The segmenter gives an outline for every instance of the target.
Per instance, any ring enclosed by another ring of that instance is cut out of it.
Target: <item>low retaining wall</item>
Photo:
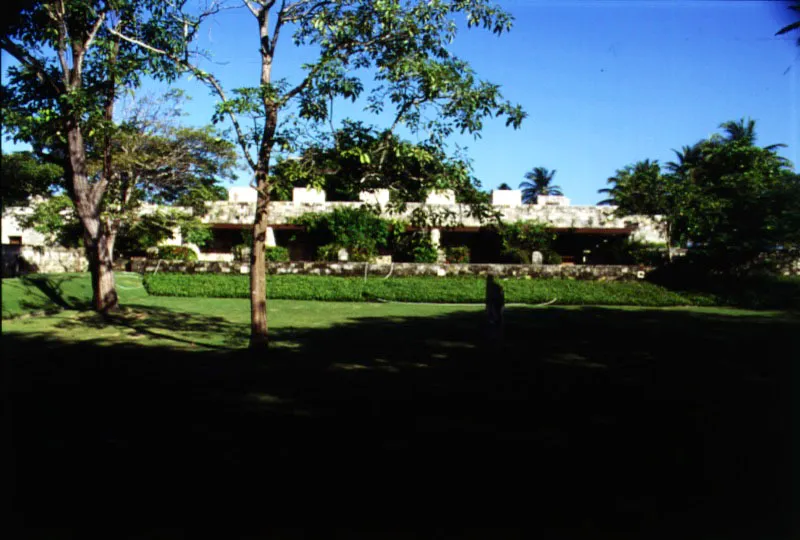
[[[82,272],[88,271],[88,262],[82,249],[74,249],[50,247],[32,246],[2,245],[2,277],[10,277],[32,273],[49,273]]]
[[[642,279],[649,268],[638,266],[610,265],[535,265],[501,264],[439,264],[405,263],[372,264],[349,262],[290,262],[288,263],[268,263],[268,274],[326,275],[331,276],[363,276],[364,274],[383,277],[389,275],[396,277],[415,276],[445,276],[474,275],[483,276],[491,274],[502,277],[529,277],[599,280]],[[192,262],[138,259],[131,259],[131,271],[142,273],[165,272],[190,273],[222,273],[245,274],[249,273],[249,265],[239,262]]]

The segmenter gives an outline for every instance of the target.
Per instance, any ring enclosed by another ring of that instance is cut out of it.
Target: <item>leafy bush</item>
[[[439,256],[438,250],[430,243],[421,243],[412,248],[413,262],[420,263],[434,263],[438,262]]]
[[[198,257],[196,253],[190,248],[183,246],[158,246],[158,257],[162,259],[169,260],[196,261]]]
[[[418,230],[413,232],[400,232],[393,234],[392,241],[393,260],[400,262],[433,263],[437,262],[439,258],[439,250],[432,244],[429,233],[423,230]]]
[[[457,264],[470,263],[470,254],[468,246],[453,246],[451,247],[445,248],[445,257],[447,263]]]
[[[332,212],[320,213],[307,213],[292,220],[293,224],[301,225],[305,227],[313,243],[318,246],[318,258],[325,260],[336,260],[330,259],[334,244],[339,247],[336,251],[338,256],[338,249],[346,248],[351,260],[358,261],[369,261],[378,254],[378,248],[387,246],[390,233],[390,222],[377,215],[371,207],[345,208],[335,208]],[[328,246],[324,249],[319,250],[323,246]]]
[[[213,231],[209,225],[200,221],[199,219],[194,219],[192,220],[186,219],[181,226],[181,234],[184,242],[190,243],[194,244],[200,248],[204,247],[210,244],[214,237]]]
[[[531,257],[534,250],[542,253],[545,262],[549,263],[555,254],[552,248],[552,243],[557,235],[548,230],[548,224],[541,222],[534,222],[519,221],[510,223],[503,223],[495,227],[502,241],[501,262],[512,264],[531,264]]]
[[[276,246],[266,247],[265,252],[265,256],[267,261],[272,262],[289,262],[290,258],[288,249],[286,247]]]
[[[655,270],[648,275],[648,281],[663,287],[679,292],[684,295],[698,295],[714,297],[716,304],[755,309],[800,309],[800,276],[778,276],[767,274],[755,274],[733,275],[723,270],[713,270],[703,255],[696,253],[690,253]]]
[[[410,277],[391,279],[367,279],[356,277],[305,276],[297,275],[273,275],[267,279],[268,297],[276,299],[343,301],[365,301],[376,300],[441,303],[483,303],[485,298],[485,278],[476,276],[440,278],[432,277]],[[504,279],[499,281],[504,286],[506,303],[536,304],[554,300],[560,305],[621,305],[654,306],[713,305],[716,297],[710,295],[677,293],[647,282],[607,282],[551,279]],[[145,286],[150,294],[167,296],[241,298],[250,298],[248,276],[219,274],[175,274],[159,273],[145,277]]]
[[[544,264],[562,264],[563,261],[561,256],[557,253],[553,251],[544,254],[543,260]]]
[[[342,248],[340,245],[334,243],[323,245],[318,247],[316,251],[316,255],[315,259],[321,261],[337,261],[339,252]]]

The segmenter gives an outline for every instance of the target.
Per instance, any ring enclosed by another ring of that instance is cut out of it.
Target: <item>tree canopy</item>
[[[621,215],[640,214],[664,216],[673,242],[690,247],[692,252],[706,256],[708,263],[722,269],[734,269],[746,264],[761,253],[796,244],[800,241],[800,179],[788,161],[776,153],[781,144],[758,147],[754,121],[743,119],[721,124],[721,133],[675,152],[678,161],[667,163],[667,174],[662,174],[658,163],[647,160],[621,169],[608,181],[614,186],[600,191],[610,196],[600,204],[616,204]]]
[[[385,188],[389,189],[392,199],[398,203],[424,200],[428,192],[438,189],[454,189],[458,201],[473,201],[481,183],[471,175],[470,163],[462,158],[449,156],[439,147],[428,142],[414,143],[400,139],[396,134],[381,131],[377,128],[346,120],[341,129],[335,131],[326,142],[306,147],[299,157],[280,159],[273,170],[273,187],[276,199],[289,200],[291,187],[324,187],[328,200],[357,201],[359,192]]]
[[[661,173],[661,168],[657,161],[644,160],[617,170],[615,175],[606,180],[612,187],[599,190],[600,193],[605,193],[608,197],[597,204],[602,205],[617,205],[619,213],[626,215],[638,214],[649,215],[664,214],[669,212],[669,202],[666,189],[667,185]]]
[[[114,155],[114,167],[103,200],[102,215],[111,229],[118,234],[115,253],[139,252],[171,236],[173,229],[179,227],[188,233],[190,242],[201,244],[210,238],[197,218],[205,214],[205,201],[226,199],[227,191],[219,182],[232,177],[237,160],[235,146],[210,127],[197,128],[180,125],[182,95],[172,93],[162,96],[135,96],[130,107],[123,110],[120,121],[113,124],[114,134],[110,147]],[[73,201],[64,193],[63,171],[58,165],[42,163],[31,153],[11,154],[10,160],[4,160],[3,174],[4,178],[3,189],[18,192],[29,189],[36,193],[61,193],[35,205],[33,214],[24,219],[24,224],[45,235],[49,242],[69,246],[82,245],[81,225]],[[141,215],[143,203],[150,203],[190,207],[195,218],[177,212],[163,211]],[[103,156],[95,146],[93,139],[89,138],[87,148],[87,166],[90,171],[99,171],[102,167]]]
[[[63,186],[64,178],[64,171],[62,167],[56,164],[43,161],[32,152],[26,151],[2,155],[2,165],[0,169],[0,194],[2,207],[27,205],[32,197],[52,195],[55,186]]]

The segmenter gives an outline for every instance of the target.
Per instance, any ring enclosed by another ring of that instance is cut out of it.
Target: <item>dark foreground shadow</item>
[[[12,508],[19,537],[62,537],[72,525],[95,526],[108,522],[108,537],[175,538],[152,527],[201,525],[210,519],[226,522],[226,537],[238,537],[239,528],[371,526],[367,531],[346,530],[318,537],[365,538],[406,537],[422,526],[425,538],[526,538],[537,532],[560,538],[666,538],[743,539],[792,537],[792,384],[797,382],[798,321],[654,311],[586,309],[508,310],[505,340],[501,344],[485,341],[480,312],[431,318],[360,319],[325,329],[291,330],[275,333],[281,345],[260,358],[243,351],[180,351],[169,348],[65,344],[43,335],[1,338],[9,391],[14,495]],[[153,311],[148,318],[149,330],[159,335],[172,324],[237,334],[246,331],[207,319]],[[282,530],[269,537],[304,538],[304,533]],[[463,531],[477,525],[518,528]],[[409,533],[390,536],[387,529]]]

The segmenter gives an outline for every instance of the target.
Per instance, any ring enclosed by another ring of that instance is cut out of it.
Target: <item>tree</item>
[[[2,165],[0,169],[0,191],[2,208],[10,206],[20,206],[29,204],[31,197],[52,195],[54,186],[63,185],[64,169],[56,164],[43,161],[31,152],[17,152],[2,155]]]
[[[675,209],[678,202],[678,193],[675,188],[679,186],[676,176],[668,178],[661,174],[661,168],[658,162],[647,159],[617,170],[615,175],[606,180],[613,187],[597,190],[601,193],[605,193],[609,196],[597,204],[602,205],[613,205],[617,206],[615,213],[620,216],[637,215],[662,216],[668,249],[673,241],[673,230],[676,217]],[[690,158],[692,150],[685,146],[686,157]],[[669,182],[670,178],[677,181]]]
[[[783,27],[777,31],[775,35],[782,35],[787,34],[791,32],[796,32],[800,31],[800,2],[796,2],[787,8],[792,11],[796,13],[797,20]],[[800,46],[800,36],[798,36],[797,41],[798,46]]]
[[[38,155],[46,154],[57,160],[65,171],[66,189],[84,229],[84,244],[92,277],[93,308],[101,312],[117,309],[118,302],[112,265],[115,233],[104,211],[106,195],[114,174],[114,109],[121,89],[137,87],[144,75],[170,79],[176,75],[175,67],[147,49],[132,45],[132,41],[149,44],[177,56],[186,56],[186,39],[196,30],[199,18],[190,19],[178,10],[175,3],[152,0],[62,0],[20,3],[18,17],[4,27],[0,47],[19,63],[8,68],[8,85],[3,88],[3,127],[14,135],[14,139],[31,144]],[[90,154],[96,155],[99,166],[91,167]]]
[[[505,183],[501,183],[497,188],[499,190],[512,190],[511,186],[509,184]]]
[[[720,127],[726,136],[715,135],[698,145],[703,158],[674,172],[667,178],[679,195],[680,205],[674,209],[676,233],[685,241],[691,243],[693,251],[707,255],[710,264],[721,269],[734,270],[748,263],[761,253],[772,250],[778,245],[797,242],[797,231],[793,228],[800,210],[797,197],[798,181],[788,161],[777,154],[776,149],[782,145],[757,146],[754,122],[725,122]],[[743,132],[737,127],[745,123],[749,129]]]
[[[522,191],[522,199],[524,204],[535,204],[539,196],[558,196],[563,195],[561,187],[556,185],[550,185],[557,171],[553,170],[551,171],[543,167],[537,167],[530,171],[524,174],[526,181],[521,182],[519,187]]]
[[[619,215],[639,214],[664,216],[669,241],[689,246],[691,253],[702,257],[709,266],[719,270],[734,271],[745,266],[761,253],[772,250],[778,246],[797,245],[800,216],[800,183],[789,162],[776,153],[777,145],[762,147],[756,145],[755,123],[749,119],[722,123],[720,128],[723,132],[675,152],[678,160],[667,164],[667,174],[662,174],[657,162],[644,161],[621,169],[609,181],[614,187],[601,190],[610,196],[600,204],[616,204]]]
[[[652,215],[668,213],[667,187],[664,179],[661,174],[661,168],[657,161],[644,160],[617,170],[615,175],[607,179],[607,183],[613,187],[598,190],[599,193],[606,193],[609,197],[597,203],[601,205],[615,205],[620,215]]]
[[[198,128],[184,126],[179,123],[183,94],[179,92],[169,92],[162,96],[138,96],[124,113],[112,143],[116,158],[115,175],[109,195],[117,214],[134,217],[143,202],[190,207],[198,218],[205,213],[205,202],[227,199],[227,190],[218,182],[235,179],[234,170],[237,164],[236,147],[211,126]]]
[[[235,89],[229,94],[214,75],[186,63],[180,55],[132,40],[182,66],[207,83],[220,98],[216,118],[229,117],[245,159],[253,172],[257,198],[251,255],[251,349],[268,345],[266,309],[266,270],[264,252],[272,186],[271,166],[276,152],[292,149],[298,136],[285,121],[292,115],[282,116],[294,110],[300,119],[321,123],[328,118],[330,103],[336,98],[356,100],[366,92],[359,74],[371,72],[376,83],[366,96],[368,110],[375,113],[392,110],[394,120],[386,133],[391,133],[401,124],[412,132],[426,132],[431,143],[440,146],[454,130],[477,135],[487,117],[505,116],[507,125],[518,127],[525,115],[521,108],[503,100],[498,86],[478,79],[468,64],[451,53],[449,46],[458,31],[454,15],[465,15],[468,27],[481,27],[500,35],[511,28],[513,18],[486,0],[412,0],[407,2],[351,0],[244,0],[244,4],[257,22],[261,61],[259,87]],[[305,74],[300,81],[274,80],[272,70],[277,60],[281,34],[293,30],[293,44],[314,50],[315,58],[305,65]],[[248,131],[239,119],[248,117],[256,127]]]
[[[111,147],[115,157],[115,166],[104,197],[103,216],[109,232],[115,239],[115,252],[139,252],[171,236],[174,229],[181,228],[186,240],[199,245],[210,239],[211,233],[198,219],[204,215],[206,201],[226,199],[226,189],[217,182],[232,177],[237,158],[234,145],[221,137],[210,127],[197,128],[180,126],[175,119],[181,116],[179,96],[169,94],[158,98],[137,97],[132,108],[124,112],[122,121],[116,125]],[[34,213],[24,223],[45,235],[52,241],[67,246],[78,246],[80,227],[74,204],[64,195],[37,205]],[[163,211],[142,214],[143,203],[189,207],[193,212]],[[87,159],[90,170],[101,166],[90,144]]]

